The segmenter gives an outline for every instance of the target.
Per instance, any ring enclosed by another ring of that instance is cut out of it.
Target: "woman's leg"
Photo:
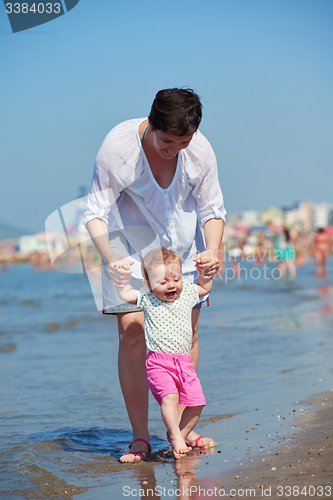
[[[195,364],[195,368],[197,371],[199,357],[199,353],[198,332],[200,313],[201,308],[194,308],[192,311],[192,333],[193,331],[192,339],[191,358],[191,362]]]
[[[286,265],[288,269],[290,278],[293,279],[297,278],[296,277],[297,272],[296,269],[296,265],[294,260],[290,260],[286,262]]]
[[[133,440],[141,438],[149,441],[148,426],[148,389],[145,370],[146,348],[144,334],[144,318],[142,312],[132,312],[128,313],[117,314],[118,323],[119,339],[118,370],[120,383],[128,414],[133,430]],[[119,459],[123,462],[132,462],[141,460],[140,455],[128,454]],[[130,451],[148,450],[147,445],[143,441],[138,441],[132,446]]]
[[[286,276],[286,265],[285,261],[279,261],[278,266],[279,272],[279,276],[280,280],[282,278],[283,280]]]
[[[314,256],[316,265],[316,274],[315,276],[319,278],[326,277],[326,256],[324,252],[317,249],[315,252]]]

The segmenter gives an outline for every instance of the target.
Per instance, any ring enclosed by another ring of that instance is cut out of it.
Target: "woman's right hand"
[[[135,263],[133,260],[129,261],[121,256],[115,254],[112,261],[108,263],[109,274],[114,285],[118,287],[122,288],[128,284],[130,280],[132,272],[133,272],[130,266]]]

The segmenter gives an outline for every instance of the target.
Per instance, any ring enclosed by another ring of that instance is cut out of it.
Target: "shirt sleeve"
[[[88,197],[84,222],[85,226],[90,220],[97,218],[103,220],[108,226],[108,217],[111,206],[113,206],[120,193],[120,186],[117,186],[116,183],[111,184],[109,176],[108,176],[105,168],[96,159],[90,193]]]
[[[212,147],[206,138],[199,132],[197,132],[198,136],[193,142],[193,146],[189,149],[190,171],[190,181],[193,186],[193,195],[197,201],[202,227],[210,218],[223,219],[225,222],[226,211],[224,207],[224,201],[218,177],[218,171],[216,157]]]
[[[198,302],[199,304],[200,300],[198,293],[198,288],[196,284],[194,283],[190,283],[185,280],[183,282],[183,287],[186,291],[188,297],[191,304],[191,307],[194,307]]]
[[[138,175],[138,169],[135,168],[139,153],[135,130],[136,124],[134,120],[130,120],[115,127],[106,137],[97,155],[94,167],[92,182],[85,213],[84,224],[95,218],[99,218],[107,224],[111,213],[116,222],[118,227],[122,227],[119,213],[118,213],[116,201],[123,190],[133,182],[135,175]]]
[[[141,288],[138,292],[137,302],[136,306],[141,308],[144,309],[146,304],[146,298],[147,292],[145,288]]]

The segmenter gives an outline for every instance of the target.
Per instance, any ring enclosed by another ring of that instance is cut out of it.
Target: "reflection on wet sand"
[[[146,498],[159,499],[162,497],[175,497],[182,500],[186,498],[197,498],[197,492],[201,483],[196,477],[195,471],[199,470],[200,461],[205,459],[209,455],[215,453],[215,449],[211,449],[203,451],[192,451],[185,457],[174,461],[171,447],[169,447],[168,452],[161,452],[166,454],[170,461],[169,463],[170,467],[164,471],[163,480],[157,481],[156,475],[160,476],[160,464],[155,462],[145,462],[131,471],[138,482],[131,486],[124,485],[123,490],[123,494],[127,495],[127,493],[142,499]]]

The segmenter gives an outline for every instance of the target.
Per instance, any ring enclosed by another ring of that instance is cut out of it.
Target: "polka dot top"
[[[183,288],[182,292],[178,298],[172,302],[165,302],[160,300],[151,292],[149,292],[145,289],[141,289],[138,294],[138,300],[137,304],[144,312],[144,321],[146,345],[149,351],[180,354],[190,354],[192,343],[192,326],[191,319],[192,309],[199,301],[197,285],[189,283],[183,279]]]

